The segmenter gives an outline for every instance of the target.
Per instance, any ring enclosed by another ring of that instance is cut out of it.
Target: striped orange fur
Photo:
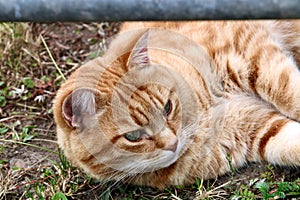
[[[194,22],[130,22],[124,23],[121,29],[121,35],[116,37],[103,57],[90,61],[76,71],[60,88],[54,102],[54,115],[57,128],[57,135],[59,144],[71,162],[95,177],[105,181],[112,180],[163,188],[169,185],[178,185],[194,183],[196,177],[206,179],[213,178],[230,171],[229,156],[233,167],[240,167],[249,162],[267,161],[273,164],[292,166],[300,166],[300,88],[300,21],[240,21]]]

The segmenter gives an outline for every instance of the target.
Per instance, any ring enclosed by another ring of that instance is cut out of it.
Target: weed
[[[268,181],[272,181],[275,177],[274,167],[273,166],[268,164],[266,167],[267,170],[260,175],[262,179],[266,179]]]
[[[5,84],[2,80],[0,83],[0,108],[6,106],[7,102],[6,98],[7,94],[8,87],[5,87]]]
[[[26,87],[31,89],[34,88],[35,85],[33,79],[29,77],[25,77],[27,78],[23,78],[22,80],[24,84]]]
[[[263,199],[269,199],[271,198],[276,199],[281,198],[285,198],[288,196],[295,195],[299,195],[300,193],[300,186],[298,180],[297,180],[293,182],[265,182],[265,179],[263,179],[254,186],[254,188],[257,188],[262,194]]]
[[[265,200],[270,199],[277,199],[281,198],[281,199],[294,196],[299,196],[300,194],[300,186],[299,181],[300,179],[296,179],[296,180],[291,182],[279,181],[268,181],[265,179],[257,180],[259,179],[255,179],[250,181],[251,182],[247,185],[241,185],[240,187],[231,198],[232,199],[256,199],[261,198]]]
[[[61,199],[62,200],[67,199],[67,196],[71,196],[78,191],[81,187],[80,185],[82,184],[81,179],[75,178],[77,176],[70,163],[66,161],[65,157],[60,154],[59,158],[61,158],[59,162],[53,161],[53,166],[46,167],[40,170],[40,174],[41,172],[39,179],[34,181],[27,179],[27,183],[25,196],[30,199],[45,199],[50,196],[53,200],[57,200]]]
[[[256,199],[256,195],[255,194],[251,189],[244,185],[240,187],[231,198],[233,200],[241,199],[242,200],[251,200]]]
[[[0,159],[0,165],[2,165],[8,163],[8,160],[6,159]]]
[[[2,135],[8,132],[9,130],[9,128],[5,126],[1,125],[3,126],[0,126],[0,135]]]
[[[110,189],[111,188],[107,188],[101,195],[101,199],[104,200],[109,200],[110,198],[110,192],[111,194]],[[131,193],[129,196],[132,195]]]
[[[0,107],[4,107],[5,106],[7,102],[4,96],[2,94],[0,97]]]
[[[228,153],[227,152],[226,158],[228,162],[230,169],[230,175],[233,176],[234,176],[236,172],[236,168],[233,167],[232,163],[232,159],[230,154]]]
[[[52,196],[52,200],[67,200],[67,197],[61,192],[57,192]]]
[[[25,143],[26,142],[30,140],[37,135],[36,134],[34,131],[34,128],[36,128],[36,126],[25,126],[22,130],[22,132],[20,133],[14,132],[13,136],[13,140],[21,141]]]

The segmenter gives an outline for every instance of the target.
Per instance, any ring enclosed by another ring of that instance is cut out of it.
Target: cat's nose
[[[178,144],[178,140],[176,137],[174,140],[169,142],[169,143],[162,149],[171,151],[175,152],[177,148]]]

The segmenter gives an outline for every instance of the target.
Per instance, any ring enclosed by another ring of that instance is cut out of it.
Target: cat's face
[[[102,172],[107,168],[132,174],[149,172],[170,166],[180,157],[187,147],[186,145],[193,139],[189,126],[195,122],[191,120],[183,119],[184,113],[182,95],[189,101],[193,98],[185,90],[186,85],[180,80],[174,76],[172,70],[166,67],[150,63],[146,41],[148,36],[146,33],[138,42],[130,54],[122,56],[103,71],[97,81],[96,88],[80,87],[72,90],[64,97],[59,111],[64,124],[63,128],[58,127],[58,137],[68,157],[94,174]],[[86,82],[91,81],[87,77]],[[59,121],[58,126],[61,126]]]
[[[181,111],[180,105],[177,98],[173,94],[173,92],[159,85],[151,84],[147,84],[142,86],[133,92],[129,99],[128,106],[125,108],[118,107],[117,117],[118,124],[123,124],[119,128],[119,136],[114,141],[114,143],[117,147],[137,153],[146,153],[153,152],[158,149],[165,151],[171,151],[168,153],[176,153],[178,142],[177,133],[180,129]],[[123,113],[128,113],[128,115]]]

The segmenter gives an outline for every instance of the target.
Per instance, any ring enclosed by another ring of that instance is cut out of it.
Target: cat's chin
[[[179,141],[178,144],[176,151],[164,150],[160,150],[159,155],[157,162],[151,162],[151,159],[148,163],[148,166],[146,166],[147,170],[144,172],[151,171],[157,171],[170,166],[176,162],[179,159],[186,149],[181,141]]]
[[[142,173],[150,172],[153,171],[157,171],[166,168],[170,166],[177,161],[179,157],[177,156],[179,155],[174,152],[168,151],[166,151],[162,153],[163,157],[161,160],[160,158],[158,162],[151,163],[150,165],[146,166],[146,171],[145,169]]]
[[[180,141],[179,140],[177,148],[175,152],[168,150],[160,150],[160,154],[159,152],[160,158],[156,161],[158,162],[153,162],[149,161],[148,164],[149,165],[145,167],[148,169],[143,172],[156,171],[166,168],[167,168],[176,162],[184,153],[187,148],[186,149],[184,144]],[[141,167],[143,167],[142,165]]]
[[[170,166],[177,161],[181,154],[179,149],[178,148],[175,152],[168,150],[158,150],[158,151],[143,155],[138,156],[132,159],[132,157],[127,159],[123,159],[121,162],[110,164],[107,165],[107,167],[113,168],[117,170],[118,171],[122,171],[127,173],[131,175],[141,174],[149,172],[157,171]]]

